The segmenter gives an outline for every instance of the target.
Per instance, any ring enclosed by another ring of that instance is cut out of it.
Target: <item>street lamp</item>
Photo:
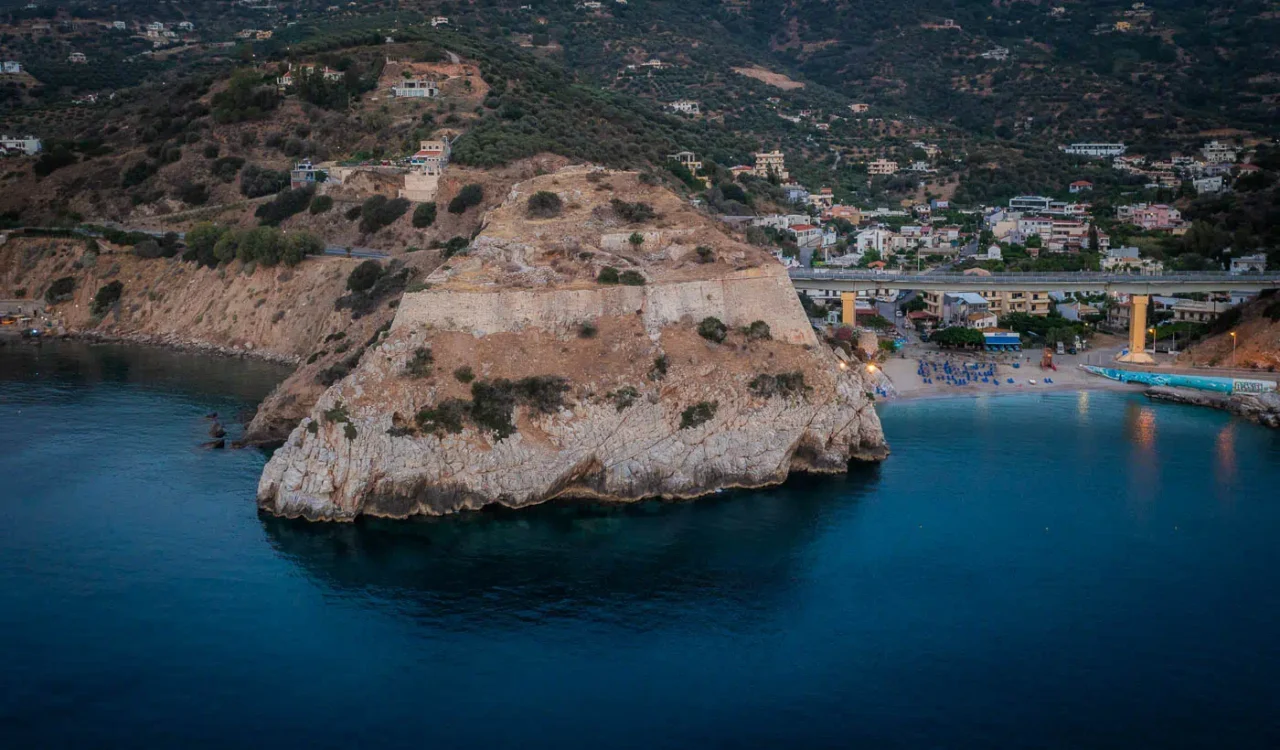
[[[1237,333],[1231,330],[1230,335],[1232,339],[1232,360],[1231,360],[1233,369],[1236,365],[1236,355]]]
[[[1152,354],[1156,354],[1156,331],[1155,327],[1150,327],[1148,330],[1151,336]]]

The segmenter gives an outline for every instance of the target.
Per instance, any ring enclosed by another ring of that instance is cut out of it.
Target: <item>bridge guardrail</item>
[[[855,271],[820,269],[789,269],[789,276],[794,279],[807,280],[833,280],[893,282],[895,286],[908,286],[910,282],[941,283],[961,282],[977,286],[991,286],[1015,283],[1021,285],[1038,283],[1077,283],[1088,282],[1111,283],[1148,283],[1153,284],[1231,282],[1241,284],[1264,282],[1280,284],[1280,271],[1261,274],[1232,274],[1228,272],[1180,272],[1157,275],[1119,274],[1099,272],[1027,273],[995,273],[983,275],[948,272],[926,273],[897,273],[881,271]]]

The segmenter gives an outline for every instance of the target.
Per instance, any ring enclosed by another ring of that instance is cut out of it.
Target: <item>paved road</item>
[[[389,255],[369,248],[357,247],[348,248],[341,246],[327,246],[324,251],[325,255],[332,256],[380,260],[389,259]]]
[[[357,246],[348,248],[344,246],[332,245],[325,247],[324,252],[327,256],[382,260],[390,258],[389,254],[370,248]],[[105,222],[100,225],[125,232],[146,234],[153,237],[160,238],[169,233],[168,231],[151,229],[126,227],[112,222]],[[96,237],[102,236],[100,232],[82,228],[74,228],[69,231],[85,236]],[[186,232],[172,232],[181,240],[185,240]]]

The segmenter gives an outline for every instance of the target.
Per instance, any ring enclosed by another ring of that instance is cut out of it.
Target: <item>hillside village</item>
[[[884,275],[883,287],[862,293],[855,313],[883,320],[877,303],[903,303],[904,322],[924,332],[950,327],[990,329],[1012,314],[1064,319],[1123,329],[1126,299],[1077,299],[1032,289],[955,298],[930,293],[909,299],[894,275],[929,272],[1099,272],[1153,275],[1189,270],[1255,273],[1276,268],[1276,248],[1259,236],[1257,204],[1275,182],[1275,146],[1255,134],[1225,131],[1155,152],[1119,141],[1068,141],[1038,151],[1054,180],[1022,180],[1030,152],[1014,158],[1005,143],[976,140],[949,124],[843,95],[755,63],[713,74],[716,85],[692,85],[697,62],[670,49],[629,51],[610,84],[614,93],[634,94],[630,117],[603,118],[613,130],[553,126],[546,115],[568,111],[544,93],[552,80],[516,82],[505,49],[464,34],[474,15],[436,15],[412,25],[368,23],[366,15],[342,5],[288,17],[268,12],[247,26],[238,19],[261,8],[237,3],[230,19],[178,18],[81,21],[61,12],[12,21],[20,33],[64,37],[62,66],[99,59],[102,50],[74,39],[127,40],[138,65],[224,64],[236,72],[226,81],[211,80],[203,92],[189,85],[181,115],[172,104],[138,140],[113,122],[119,108],[155,113],[138,89],[61,89],[61,120],[23,103],[12,111],[26,113],[0,142],[12,186],[34,178],[31,188],[9,192],[8,215],[35,215],[19,206],[41,205],[45,222],[83,221],[182,233],[207,224],[244,231],[256,224],[315,235],[317,243],[400,256],[426,248],[446,259],[466,250],[472,208],[496,199],[506,184],[486,172],[540,154],[607,163],[646,162],[654,180],[680,191],[688,202],[795,269],[865,269]],[[1244,298],[1156,300],[1159,322],[1207,325]],[[553,39],[536,32],[516,42],[532,53],[519,66],[560,54]],[[842,325],[835,293],[808,299],[821,324]],[[44,86],[18,54],[1,68],[21,87]],[[959,36],[972,26],[943,17],[920,26],[929,33]],[[120,193],[103,190],[114,177],[90,167],[119,155]],[[1005,64],[1017,53],[999,45],[972,54],[975,59]],[[620,3],[574,8],[599,20],[627,12]],[[194,131],[155,133],[175,115],[198,124]],[[313,36],[323,26],[358,29],[342,37]],[[1043,185],[1040,193],[1009,193],[1018,183]],[[612,147],[621,133],[641,140]],[[1117,25],[1104,33],[1132,32]]]

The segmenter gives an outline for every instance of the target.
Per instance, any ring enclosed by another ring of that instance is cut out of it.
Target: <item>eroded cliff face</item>
[[[602,172],[579,167],[532,179],[513,188],[505,203],[492,211],[468,255],[456,258],[428,277],[429,290],[404,295],[390,331],[367,351],[356,370],[327,391],[265,468],[258,491],[260,507],[278,515],[344,520],[363,514],[394,517],[444,514],[496,503],[517,508],[564,496],[626,501],[650,497],[692,497],[726,487],[754,487],[783,481],[791,471],[842,472],[851,460],[878,460],[886,454],[883,436],[860,372],[842,368],[834,353],[815,338],[783,269],[763,251],[733,240],[718,224],[687,207],[676,195],[640,184],[634,174]],[[555,219],[531,219],[524,213],[528,198],[537,191],[555,192],[565,206]],[[596,279],[607,268],[641,274],[644,285],[607,285]],[[724,322],[725,336],[718,343],[699,334],[698,327],[708,317]],[[654,216],[628,209],[638,202],[652,207]]]
[[[326,389],[322,372],[359,357],[360,348],[395,313],[383,299],[369,314],[353,319],[352,311],[335,309],[335,301],[346,293],[346,279],[359,260],[323,257],[311,259],[296,267],[252,268],[238,262],[214,270],[176,259],[141,259],[126,250],[102,242],[99,253],[88,252],[82,240],[17,236],[0,245],[0,297],[40,300],[54,280],[65,277],[74,280],[74,290],[67,298],[47,306],[48,313],[67,334],[251,356],[297,365],[297,369],[261,404],[246,432],[247,443],[280,444]],[[103,316],[91,315],[91,302],[102,285],[118,280],[124,285],[120,301]],[[409,267],[418,274],[435,265],[434,258],[409,257]]]

